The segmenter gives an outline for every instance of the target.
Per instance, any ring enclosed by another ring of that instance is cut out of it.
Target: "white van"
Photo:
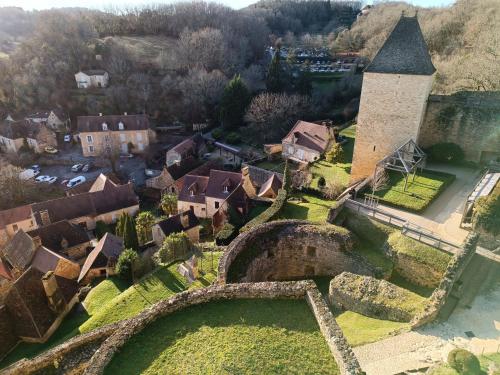
[[[69,180],[66,186],[69,188],[71,188],[83,183],[86,182],[86,178],[83,176],[78,176],[74,178],[70,180]]]

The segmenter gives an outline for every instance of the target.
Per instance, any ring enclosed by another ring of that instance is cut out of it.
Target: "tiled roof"
[[[67,247],[70,248],[90,241],[87,233],[81,226],[71,223],[67,220],[63,220],[28,232],[26,233],[32,237],[40,237],[42,245],[55,252],[60,252],[65,249],[62,247],[63,240],[67,241]]]
[[[260,187],[266,183],[272,176],[276,175],[281,182],[284,176],[280,173],[273,172],[265,169],[250,165],[244,165],[248,170],[249,176],[252,183],[255,187]]]
[[[22,221],[27,220],[31,218],[31,205],[26,205],[0,211],[0,228],[4,228],[8,225],[16,223]]]
[[[161,229],[165,236],[167,236],[173,233],[177,233],[188,230],[200,225],[200,223],[198,219],[192,210],[189,210],[173,216],[169,218],[159,222],[157,224]],[[185,214],[187,217],[186,227],[183,224],[181,218]]]
[[[103,132],[103,123],[106,123],[108,131],[120,131],[143,130],[149,129],[149,121],[147,115],[141,114],[135,115],[116,115],[94,116],[78,116],[77,121],[77,128],[79,132]],[[119,130],[119,123],[123,123],[123,130]]]
[[[406,17],[402,16],[381,48],[373,60],[366,68],[364,72],[375,73],[403,74],[422,75],[432,75],[436,70],[433,64],[425,41],[416,17]]]
[[[210,160],[205,163],[194,169],[189,172],[190,175],[203,176],[209,176],[211,170],[214,169],[221,168],[222,164],[220,160]],[[179,192],[180,191],[181,191],[184,183],[184,179],[185,175],[175,181],[175,184]]]
[[[60,260],[65,259],[64,257],[42,246],[37,249],[34,257],[31,263],[31,267],[38,270],[44,274],[50,271],[55,271],[56,268]]]
[[[320,152],[324,152],[328,146],[331,136],[328,128],[326,125],[318,124],[302,121],[298,121],[283,140],[283,142],[292,143]]]
[[[31,262],[34,256],[37,249],[37,246],[31,237],[24,232],[23,230],[19,230],[7,244],[2,251],[4,258],[14,267],[20,270],[24,270]]]
[[[200,164],[197,158],[192,156],[190,157],[184,158],[181,160],[179,165],[174,164],[166,168],[168,172],[174,181],[182,177],[194,169]]]
[[[209,179],[206,190],[206,196],[211,198],[226,199],[229,195],[242,181],[242,177],[241,173],[218,170],[211,170],[210,172]],[[224,192],[224,187],[227,187],[227,192]]]
[[[109,233],[106,233],[97,244],[96,246],[88,256],[82,268],[79,276],[78,281],[79,282],[84,279],[88,272],[92,267],[92,266],[96,266],[96,262],[100,259],[104,260],[103,257],[108,260],[111,259],[117,259],[123,250],[123,242],[122,238],[121,238]],[[104,265],[100,261],[99,267]]]
[[[270,191],[274,192],[275,194],[282,186],[282,182],[278,177],[276,174],[273,174],[261,187],[259,191],[258,196],[263,196]]]
[[[183,184],[182,188],[179,193],[178,200],[183,201],[195,203],[205,203],[205,195],[209,177],[203,176],[186,175],[183,179]],[[193,191],[193,195],[190,194],[190,191]]]
[[[107,174],[101,174],[94,180],[89,180],[83,183],[72,188],[66,190],[66,195],[75,195],[89,192],[91,189],[95,190],[99,190],[97,186],[105,186],[105,184],[100,185],[101,181],[98,182],[99,179],[102,179],[102,175],[103,177],[111,182],[115,185],[120,185],[121,183],[120,179],[115,175],[111,173]]]
[[[89,76],[99,75],[103,75],[107,72],[105,70],[99,69],[89,69],[91,70],[86,70],[80,71],[83,73]]]
[[[13,285],[6,297],[5,304],[10,314],[12,315],[16,333],[19,336],[37,338],[43,337],[55,321],[59,315],[50,309],[48,301],[41,279],[44,274],[38,270],[30,267]],[[57,285],[60,290],[64,300],[67,304],[78,292],[78,286],[76,282],[55,275]]]
[[[193,155],[197,154],[200,147],[205,142],[201,134],[198,133],[185,140],[173,147],[170,151],[174,151],[182,155],[193,154]]]

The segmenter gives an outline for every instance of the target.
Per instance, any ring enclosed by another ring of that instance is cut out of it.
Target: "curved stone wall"
[[[219,264],[219,283],[278,281],[302,279],[320,276],[335,276],[345,271],[363,275],[372,276],[378,274],[378,269],[373,266],[360,255],[352,251],[354,242],[351,234],[347,229],[328,224],[314,224],[308,221],[290,220],[272,222],[261,225],[239,235],[228,247]]]

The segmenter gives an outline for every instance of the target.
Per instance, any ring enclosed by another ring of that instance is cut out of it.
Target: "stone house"
[[[41,245],[80,264],[83,263],[87,255],[87,251],[91,246],[91,241],[85,229],[78,225],[72,223],[66,220],[61,221],[26,232],[32,238],[40,237]]]
[[[241,173],[216,170],[211,170],[209,176],[202,176],[188,175],[184,177],[183,186],[179,194],[178,201],[178,211],[192,210],[198,218],[211,218],[217,212],[221,205],[237,187],[241,185],[242,181],[242,177]]]
[[[166,156],[166,163],[167,167],[183,162],[186,159],[194,158],[196,159],[202,156],[207,150],[206,144],[203,137],[199,132],[193,136],[183,141],[175,146],[171,149],[167,151]]]
[[[435,69],[418,22],[417,17],[407,17],[403,15],[398,21],[394,28],[372,61],[364,71],[351,172],[351,182],[357,181],[373,174],[377,163],[385,157],[410,140],[417,142],[426,110],[428,98],[433,84]]]
[[[106,233],[99,241],[94,249],[90,252],[83,265],[80,273],[78,277],[78,283],[89,284],[94,278],[101,277],[106,277],[114,275],[116,263],[120,255],[124,251],[123,239],[110,233]]]
[[[13,278],[16,279],[30,267],[34,268],[43,273],[51,271],[58,276],[64,277],[68,279],[76,279],[80,272],[80,268],[79,264],[72,260],[43,246],[40,237],[31,237],[20,229],[13,238],[2,250],[0,254],[4,264],[8,269]]]
[[[124,115],[92,116],[79,116],[77,119],[77,127],[84,157],[85,156],[97,156],[105,154],[119,153],[123,154],[134,153],[142,153],[151,143],[155,142],[156,136],[154,131],[150,127],[147,115],[129,115],[125,113]]]
[[[84,89],[94,87],[103,88],[108,86],[109,80],[109,74],[103,70],[96,69],[92,70],[87,70],[81,71],[75,74],[75,78],[78,88],[82,88]]]
[[[282,186],[283,175],[250,165],[246,165],[242,167],[243,187],[249,198],[254,199],[275,199],[279,190]]]
[[[47,111],[42,111],[36,112],[25,117],[25,119],[33,123],[40,124],[44,124],[54,131],[59,132],[65,132],[70,129],[71,121],[67,113],[62,110],[57,108]]]
[[[123,185],[116,184],[102,174],[88,192],[64,197],[38,203],[32,204],[31,209],[37,226],[45,226],[59,221],[66,220],[90,230],[94,229],[97,221],[102,221],[107,224],[115,223],[119,216],[124,212],[134,217],[139,210],[139,200],[135,193],[131,182]]]
[[[247,217],[249,209],[249,198],[242,184],[239,184],[219,206],[219,207],[212,217],[212,225],[213,233],[216,233],[220,231],[224,225],[232,219],[238,218],[242,222]]]
[[[76,281],[60,277],[51,272],[43,273],[34,268],[30,267],[16,281],[5,298],[4,305],[0,307],[0,315],[2,323],[0,327],[0,356],[7,354],[19,341],[34,343],[41,343],[46,342],[59,326],[64,318],[78,301],[78,286]]]
[[[26,126],[26,136],[25,136],[28,146],[36,153],[40,153],[44,152],[45,147],[50,146],[55,148],[58,146],[56,133],[45,124],[43,123],[39,124],[32,122],[27,121]]]
[[[153,240],[159,248],[163,243],[164,239],[173,233],[185,232],[193,244],[194,243],[199,243],[200,222],[192,210],[188,210],[172,216],[155,224],[152,229],[152,234]]]
[[[324,152],[326,152],[333,138],[333,134],[328,126],[324,124],[319,124],[302,121],[297,121],[297,122],[287,135],[282,140],[282,157],[299,163],[308,163],[318,160]]]
[[[0,211],[0,248],[6,244],[13,237],[17,231],[21,229],[27,232],[37,228],[37,225],[32,215],[31,205],[26,205]]]

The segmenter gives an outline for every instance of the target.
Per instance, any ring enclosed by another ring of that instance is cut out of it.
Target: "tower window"
[[[373,150],[375,153],[376,147],[376,145],[373,146]]]

